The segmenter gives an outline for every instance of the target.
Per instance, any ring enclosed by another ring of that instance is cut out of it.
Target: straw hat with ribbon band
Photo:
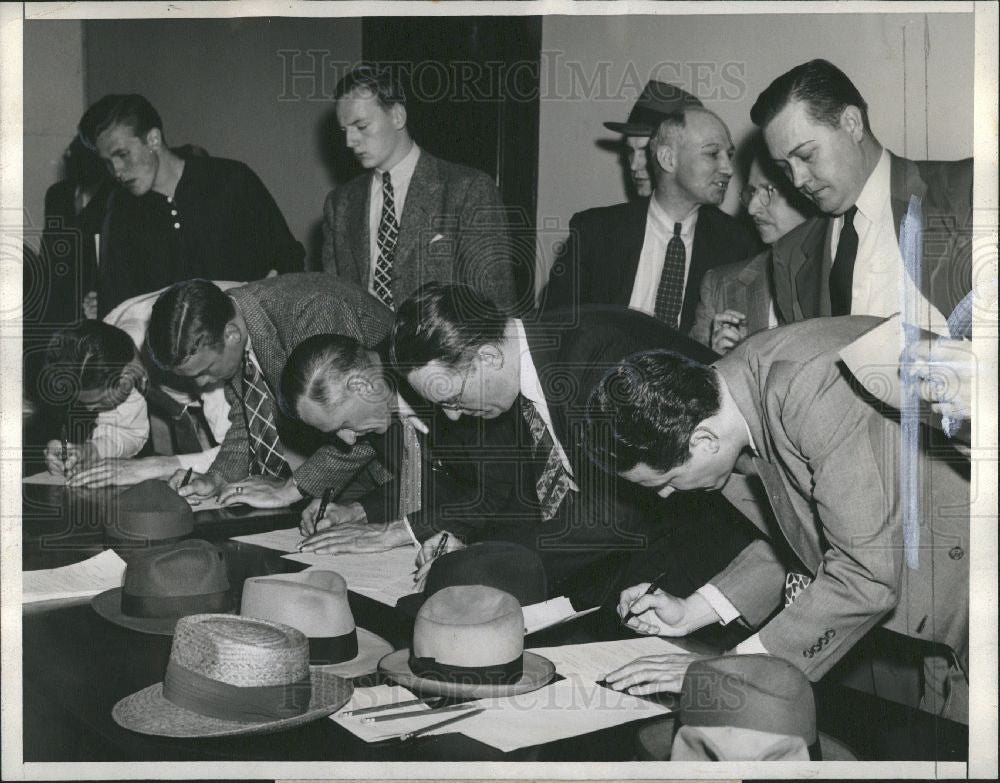
[[[270,733],[292,728],[333,713],[349,700],[354,686],[338,676],[309,667],[309,642],[300,631],[278,623],[233,615],[205,614],[188,616],[178,622],[164,680],[119,701],[112,710],[112,718],[123,727],[140,733],[174,737],[205,737]]]
[[[671,84],[650,79],[643,89],[625,122],[604,122],[605,127],[628,136],[652,136],[666,115],[678,112],[685,108],[702,106],[701,101],[681,88]]]
[[[753,654],[724,656],[696,661],[688,667],[681,687],[680,706],[676,716],[644,726],[637,735],[640,760],[702,761],[707,760],[732,761],[809,760],[816,754],[826,761],[857,760],[855,754],[841,742],[817,732],[814,696],[809,682],[803,673],[789,662],[773,656]]]
[[[111,505],[104,526],[107,543],[126,559],[133,552],[148,546],[171,543],[191,534],[194,527],[194,516],[190,505],[162,480],[146,480],[121,493]]]
[[[153,634],[172,635],[177,620],[186,615],[210,612],[221,613],[234,610],[223,554],[209,542],[192,539],[135,552],[127,563],[122,587],[109,590],[95,596],[90,603],[95,611],[109,621],[134,630]]]
[[[546,574],[540,557],[537,552],[515,543],[496,541],[488,541],[473,544],[463,549],[444,554],[433,561],[427,576],[423,592],[401,597],[397,602],[396,607],[410,616],[415,616],[426,598],[446,587],[465,585],[483,585],[502,590],[513,595],[523,607],[544,601],[548,598]]]
[[[347,677],[369,674],[375,671],[379,660],[394,649],[387,641],[366,629],[356,627],[349,604],[346,580],[334,571],[317,570],[291,574],[278,574],[248,578],[244,583],[240,613],[244,616],[280,622],[295,628],[305,634],[309,641],[311,664],[331,673]]]
[[[524,634],[523,612],[515,597],[495,588],[477,585],[446,587],[431,595],[419,610],[415,623],[412,649],[396,651],[379,661],[379,671],[398,684],[416,692],[427,695],[479,698],[515,695],[536,690],[551,681],[555,674],[555,666],[543,657],[523,650]]]

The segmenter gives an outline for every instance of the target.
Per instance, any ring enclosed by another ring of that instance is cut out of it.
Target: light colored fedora
[[[495,588],[479,585],[445,587],[429,597],[420,608],[414,626],[413,647],[390,654],[379,663],[379,671],[400,685],[419,693],[429,695],[480,698],[515,695],[535,690],[550,682],[555,673],[555,666],[544,657],[523,650],[524,622],[522,609],[515,596]]]
[[[240,615],[283,623],[299,630],[309,638],[310,662],[324,671],[346,677],[369,674],[375,671],[379,660],[394,649],[384,638],[362,628],[356,628],[349,604],[346,580],[334,571],[318,570],[295,573],[251,577],[244,581]]]
[[[192,533],[194,526],[194,516],[190,505],[162,480],[150,479],[139,483],[119,494],[113,503],[109,504],[108,513],[104,521],[104,529],[108,544],[127,560],[130,555],[148,547],[175,542]]]
[[[271,733],[289,729],[333,713],[349,700],[354,687],[341,677],[309,667],[309,642],[300,631],[278,623],[232,615],[203,614],[184,617],[178,622],[164,680],[118,701],[112,711],[112,717],[120,726],[139,733],[173,737],[206,737]]]
[[[163,635],[171,635],[178,620],[187,614],[218,613],[233,611],[233,604],[226,568],[221,552],[208,542],[196,538],[134,552],[127,562],[122,587],[108,590],[95,596],[90,603],[96,612],[111,622],[140,632]]]

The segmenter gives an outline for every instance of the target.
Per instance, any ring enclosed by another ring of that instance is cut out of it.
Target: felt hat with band
[[[650,79],[643,89],[625,122],[604,122],[605,127],[628,136],[652,136],[665,116],[680,111],[685,108],[702,106],[701,101],[681,88],[671,84]]]
[[[164,680],[118,701],[112,711],[112,718],[124,728],[146,734],[175,737],[205,737],[268,733],[288,729],[333,713],[349,700],[354,688],[346,679],[309,667],[309,642],[300,631],[278,623],[231,615],[203,614],[182,618],[178,623]]]
[[[396,604],[397,608],[414,617],[426,598],[446,587],[464,585],[483,585],[496,588],[514,595],[522,607],[545,601],[548,597],[546,575],[541,559],[536,551],[512,542],[488,541],[473,544],[465,548],[444,554],[433,561],[426,579],[423,592],[404,596]]]
[[[108,544],[126,559],[134,552],[149,546],[175,542],[192,533],[194,526],[194,516],[190,505],[162,480],[146,480],[120,493],[110,505],[103,525]]]
[[[380,659],[393,650],[392,645],[379,636],[365,629],[356,627],[349,604],[346,581],[337,572],[322,570],[311,570],[298,573],[278,574],[248,578],[244,581],[240,613],[244,616],[280,622],[300,630],[309,640],[311,664],[331,673],[351,677],[373,673]]]
[[[234,609],[225,563],[221,552],[209,542],[194,539],[174,543],[136,551],[126,564],[122,587],[109,590],[95,596],[90,603],[96,612],[111,622],[141,632],[164,635],[172,635],[176,623],[183,615],[228,612]]]
[[[523,650],[524,620],[521,606],[513,595],[491,587],[475,585],[446,587],[428,598],[418,612],[414,627],[412,648],[395,652],[380,660],[379,671],[398,684],[421,694],[478,698],[514,695],[533,691],[547,684],[555,674],[555,666],[543,657]]]

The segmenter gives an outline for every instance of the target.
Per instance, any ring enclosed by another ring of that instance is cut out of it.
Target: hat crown
[[[110,536],[128,538],[138,537],[158,540],[183,536],[192,532],[194,525],[193,511],[187,501],[182,498],[162,480],[146,480],[122,492],[111,506],[109,516],[104,523]]]
[[[170,657],[171,662],[203,677],[240,687],[283,685],[299,681],[309,675],[309,642],[300,631],[279,623],[252,618],[217,614],[200,614],[183,617],[177,622]]]
[[[604,127],[634,136],[652,136],[665,116],[694,107],[703,107],[702,102],[696,97],[677,85],[655,80],[649,80],[638,97],[625,123],[615,122],[606,122]]]
[[[458,666],[477,667],[506,663],[515,659],[523,653],[524,629],[523,611],[515,596],[494,588],[475,585],[444,588],[428,598],[418,613],[414,627],[413,652],[415,656],[433,658],[441,663]]]
[[[510,542],[481,542],[443,555],[435,559],[428,574],[425,595],[431,595],[446,587],[466,585],[482,585],[499,589],[514,596],[522,606],[534,604],[545,600],[547,596],[547,584],[544,568],[538,553],[518,544]]]
[[[356,629],[349,603],[346,580],[334,571],[308,571],[294,574],[279,574],[248,578],[244,583],[240,615],[283,623],[301,631],[309,637],[316,638],[341,636]]]
[[[199,540],[186,540],[170,546],[162,546],[136,553],[130,560],[126,568],[123,583],[123,591],[130,595],[154,597],[193,596],[228,591],[230,587],[221,553],[210,542]]]

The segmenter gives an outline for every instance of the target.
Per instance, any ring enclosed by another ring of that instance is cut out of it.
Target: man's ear
[[[695,428],[689,440],[689,450],[693,455],[697,449],[709,454],[714,454],[718,452],[721,445],[718,435],[715,430],[705,422],[701,422]]]
[[[147,133],[145,137],[145,143],[151,148],[155,150],[159,149],[162,143],[162,138],[161,131],[157,128],[152,128]]]
[[[860,142],[864,135],[864,123],[862,114],[859,108],[852,105],[848,105],[843,109],[840,119],[840,127],[856,142]]]
[[[675,167],[675,152],[671,143],[667,143],[659,145],[656,151],[656,160],[661,169],[666,172],[672,172]]]
[[[407,118],[407,112],[405,106],[400,103],[394,103],[390,109],[390,113],[393,125],[396,130],[401,130],[406,126]]]
[[[484,366],[497,370],[501,369],[504,365],[504,357],[503,353],[497,345],[489,343],[481,345],[477,351],[477,355]]]
[[[366,377],[359,373],[353,373],[347,380],[345,385],[347,389],[356,394],[361,395],[370,394],[373,387],[370,381]]]
[[[238,343],[242,338],[242,333],[233,319],[225,325],[223,338],[226,343]]]

